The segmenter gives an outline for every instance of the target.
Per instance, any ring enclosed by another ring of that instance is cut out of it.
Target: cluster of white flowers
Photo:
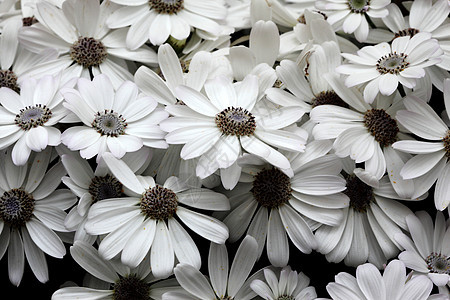
[[[70,282],[51,292],[53,299],[173,300],[192,299],[216,300],[261,299],[279,300],[320,299],[350,300],[449,299],[450,295],[450,29],[449,0],[419,0],[409,1],[373,0],[0,0],[0,257],[7,261],[10,283],[20,286],[27,262],[38,282],[52,281],[45,255],[57,258],[69,257],[87,271],[83,286]],[[307,255],[315,251],[329,262],[353,267],[356,277],[342,271],[321,291],[310,285],[310,276],[294,252]],[[199,246],[210,245],[208,257],[200,253]],[[270,264],[256,269],[257,263],[265,259]],[[419,200],[427,210],[413,209]]]

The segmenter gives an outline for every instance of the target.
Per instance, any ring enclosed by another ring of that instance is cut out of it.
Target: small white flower
[[[343,52],[342,56],[351,62],[335,68],[337,72],[348,75],[345,81],[346,87],[351,87],[368,82],[364,89],[364,98],[367,102],[371,103],[379,92],[384,95],[388,96],[392,94],[396,91],[399,82],[404,86],[408,88],[415,88],[417,79],[425,76],[425,68],[441,62],[440,56],[444,53],[436,39],[431,39],[431,33],[424,32],[420,32],[412,37],[408,36],[399,37],[393,40],[391,45],[385,42],[379,44],[374,46],[366,46],[357,51],[357,55]]]
[[[200,255],[196,245],[188,233],[180,224],[175,217],[176,216],[192,230],[207,239],[216,243],[223,244],[228,237],[228,229],[223,223],[212,217],[187,209],[182,205],[186,205],[196,208],[212,210],[229,210],[229,200],[223,195],[204,188],[189,189],[175,177],[169,177],[163,185],[156,184],[152,176],[136,176],[126,164],[109,153],[105,153],[103,158],[112,173],[124,186],[127,197],[100,201],[91,206],[85,227],[87,232],[92,235],[106,235],[102,240],[99,246],[99,253],[106,259],[111,259],[121,252],[121,259],[124,264],[134,267],[138,265],[150,251],[150,266],[155,277],[167,277],[172,273],[175,257],[182,263],[187,263],[199,269],[201,262]]]
[[[61,76],[55,77],[48,75],[42,78],[38,81],[32,78],[27,78],[22,82],[20,95],[9,88],[4,87],[0,88],[0,118],[3,120],[0,125],[0,129],[2,132],[0,139],[0,148],[4,148],[15,143],[12,153],[13,162],[17,165],[22,165],[26,163],[31,151],[39,152],[50,146],[58,146],[61,142],[61,132],[54,126],[65,117],[69,112],[62,104],[63,98],[59,91],[61,87]],[[66,86],[72,86],[73,84],[69,82]]]
[[[141,97],[137,85],[130,81],[125,81],[115,90],[107,75],[101,74],[94,77],[93,81],[83,78],[78,78],[77,89],[61,89],[66,101],[64,106],[76,114],[85,126],[74,126],[64,131],[61,137],[62,142],[72,151],[80,151],[81,157],[89,159],[98,154],[97,161],[106,152],[111,152],[115,157],[121,158],[128,152],[135,152],[144,146],[159,148],[167,148],[167,144],[164,140],[165,133],[159,127],[159,122],[169,116],[162,108],[157,108],[157,102],[149,97]]]

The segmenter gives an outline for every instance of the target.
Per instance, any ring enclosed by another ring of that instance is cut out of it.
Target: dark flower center
[[[32,128],[44,125],[51,117],[52,113],[49,108],[44,105],[37,104],[35,105],[26,107],[20,110],[19,114],[16,115],[15,119],[15,123],[24,130],[29,130]]]
[[[22,19],[22,23],[23,27],[27,27],[32,25],[38,22],[34,17],[26,17]]]
[[[393,39],[400,37],[406,36],[410,36],[411,38],[418,33],[419,33],[419,30],[414,28],[408,28],[403,30],[402,30],[394,34],[394,38]]]
[[[7,70],[0,70],[0,87],[6,87],[11,89],[18,93],[20,92],[20,89],[17,83],[17,77],[13,71]]]
[[[101,135],[105,135],[115,137],[125,134],[125,128],[127,127],[127,123],[123,116],[112,110],[105,109],[105,112],[97,112],[97,113],[93,122],[92,125]]]
[[[99,65],[106,59],[107,55],[106,47],[104,46],[102,42],[91,37],[79,37],[78,41],[73,44],[70,49],[70,56],[72,60],[86,68]]]
[[[23,190],[24,189],[19,188],[4,192],[0,199],[0,217],[4,222],[13,227],[17,228],[22,226],[31,219],[33,213],[35,201],[32,195]]]
[[[367,111],[364,115],[364,124],[369,131],[375,138],[375,139],[382,147],[389,146],[397,140],[397,134],[399,131],[396,120],[395,120],[383,109],[372,109]]]
[[[125,277],[121,277],[114,285],[113,294],[113,300],[149,300],[150,298],[149,293],[150,295],[150,286],[146,283],[140,279],[139,279],[134,275],[129,275]]]
[[[446,157],[450,158],[450,130],[448,130],[446,135],[442,140],[442,141],[444,145],[444,149],[446,153]]]
[[[270,169],[264,169],[257,173],[254,178],[253,185],[251,191],[256,201],[261,205],[268,208],[276,208],[286,203],[290,199],[292,190],[291,187],[290,178],[285,174],[275,167]]]
[[[370,205],[373,200],[374,202],[373,188],[361,181],[356,175],[353,174],[348,176],[346,179],[346,189],[342,192],[349,197],[350,201],[349,206],[355,210],[361,213],[365,213]]]
[[[283,296],[279,296],[276,300],[295,300],[295,297],[294,297],[290,295],[281,295]]]
[[[148,190],[142,195],[141,200],[140,207],[143,214],[150,218],[158,220],[166,220],[172,217],[175,213],[177,209],[178,205],[178,199],[176,193],[169,189],[163,187],[157,184],[156,186]]]
[[[440,254],[433,252],[426,259],[427,266],[430,271],[430,272],[434,273],[445,274],[449,274],[450,276],[450,258],[442,254]]]
[[[123,188],[122,184],[114,177],[109,174],[103,176],[95,176],[92,180],[88,190],[91,195],[93,199],[93,203],[105,199],[114,198],[118,198],[122,196]]]
[[[322,105],[334,105],[346,108],[349,108],[349,105],[345,102],[333,91],[322,91],[313,99],[311,104],[314,107]]]
[[[149,4],[150,8],[151,9],[155,10],[157,13],[162,14],[169,14],[169,15],[178,13],[179,12],[184,8],[184,0],[149,0]]]
[[[228,107],[228,108],[219,113],[215,117],[215,122],[223,134],[228,135],[244,136],[248,136],[253,134],[256,128],[256,124],[255,117],[249,112],[241,107],[236,108],[234,107]]]
[[[354,13],[358,13],[362,14],[369,10],[370,0],[349,0],[348,2],[348,6],[351,12]]]
[[[409,66],[409,62],[406,60],[407,56],[407,55],[403,53],[397,54],[399,53],[390,53],[382,57],[377,61],[376,68],[380,74],[388,74],[386,73],[394,74],[398,74]]]

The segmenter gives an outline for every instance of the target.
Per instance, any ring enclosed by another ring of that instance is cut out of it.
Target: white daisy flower
[[[419,141],[413,140],[408,140],[395,142],[392,146],[395,149],[409,153],[415,154],[415,156],[408,160],[400,171],[400,175],[405,179],[410,179],[415,178],[419,184],[416,189],[414,196],[428,191],[435,182],[434,201],[436,209],[441,211],[447,208],[450,202],[450,165],[447,160],[450,154],[450,124],[445,123],[434,111],[427,103],[413,96],[407,96],[404,101],[404,104],[407,109],[398,111],[396,117],[399,123],[416,135],[424,140]],[[446,114],[450,114],[450,79],[447,79],[444,84],[444,95],[446,110]]]
[[[92,245],[97,236],[88,234],[85,229],[84,226],[87,221],[88,212],[92,204],[105,199],[116,198],[123,198],[124,194],[122,183],[115,178],[107,168],[104,161],[100,160],[99,164],[96,167],[94,172],[87,160],[83,159],[77,153],[61,154],[61,160],[69,176],[62,177],[62,182],[71,189],[72,192],[79,197],[79,202],[71,209],[66,218],[64,224],[68,230],[75,231],[74,240],[82,240]],[[137,174],[143,172],[150,161],[150,148],[144,147],[137,151],[125,154],[122,159]]]
[[[251,289],[264,299],[271,300],[293,300],[297,299],[308,300],[316,299],[317,295],[314,286],[309,286],[310,279],[304,274],[302,272],[298,273],[292,270],[290,266],[286,266],[281,269],[278,276],[270,269],[264,269],[264,274],[265,280],[256,279],[251,282]]]
[[[342,74],[348,75],[345,81],[346,87],[351,87],[368,82],[364,89],[364,98],[367,102],[371,103],[379,92],[384,95],[388,96],[392,94],[396,91],[399,82],[407,88],[415,88],[417,79],[425,76],[425,68],[440,63],[443,52],[436,39],[431,39],[431,34],[426,32],[420,32],[412,37],[408,36],[399,37],[393,40],[391,45],[385,42],[379,44],[374,46],[367,46],[362,48],[356,52],[357,54],[344,53],[341,55],[351,63],[336,67],[336,71]]]
[[[175,177],[169,177],[163,185],[155,184],[153,177],[145,176],[136,176],[130,168],[123,161],[116,159],[111,153],[105,153],[103,158],[106,164],[113,174],[124,186],[127,197],[116,199],[103,200],[91,206],[85,228],[88,233],[94,235],[106,235],[99,245],[99,253],[106,259],[110,259],[121,253],[122,262],[132,267],[138,265],[150,250],[150,266],[155,277],[166,277],[171,274],[174,266],[175,256],[180,263],[187,263],[199,269],[201,261],[199,252],[194,242],[187,232],[174,217],[176,216],[192,230],[201,236],[216,243],[223,244],[228,237],[228,228],[221,222],[209,216],[185,208],[182,204],[196,208],[212,210],[229,210],[229,200],[223,195],[203,188],[189,189]]]
[[[385,42],[401,36],[413,36],[420,32],[426,32],[431,33],[431,37],[438,41],[445,54],[441,57],[442,61],[434,66],[430,66],[426,70],[431,76],[433,83],[438,89],[442,91],[442,83],[444,79],[449,77],[448,71],[450,70],[450,49],[448,45],[450,38],[448,31],[448,19],[450,8],[447,0],[438,0],[436,1],[422,0],[413,1],[408,16],[404,17],[399,7],[393,3],[387,6],[389,15],[382,19],[384,23],[391,32],[377,28],[378,36],[382,37]]]
[[[399,254],[399,259],[403,261],[407,267],[417,272],[427,274],[436,286],[443,286],[449,283],[450,277],[450,232],[443,213],[439,211],[437,212],[434,227],[430,215],[424,211],[420,211],[415,214],[411,214],[406,217],[406,221],[411,238],[402,233],[396,234],[395,237],[396,241],[406,250]]]
[[[344,220],[334,227],[324,225],[315,230],[315,236],[318,243],[317,251],[325,255],[327,261],[337,263],[343,261],[347,265],[355,267],[367,261],[381,268],[387,260],[394,257],[399,253],[401,246],[394,238],[395,234],[408,230],[406,223],[406,216],[412,213],[410,208],[393,199],[412,201],[398,196],[386,176],[381,179],[378,188],[374,188],[366,184],[358,177],[359,173],[356,168],[354,173],[346,176],[347,186],[344,192],[350,199],[349,207],[344,209]],[[420,198],[415,200],[423,200],[427,195]]]
[[[121,300],[130,299],[142,299],[161,300],[161,295],[169,291],[175,291],[183,289],[172,279],[155,282],[157,279],[151,274],[151,270],[145,262],[133,268],[123,265],[119,260],[115,259],[109,261],[105,261],[94,247],[87,243],[82,241],[75,241],[74,245],[70,247],[70,252],[73,259],[90,274],[100,281],[105,288],[103,289],[99,288],[99,283],[92,287],[63,287],[54,292],[51,299],[53,300],[74,299],[82,299],[86,300],[97,299]]]
[[[167,105],[176,104],[177,100],[175,94],[175,88],[179,85],[185,85],[195,90],[200,91],[208,77],[212,62],[212,57],[210,53],[202,51],[197,53],[189,62],[181,62],[176,53],[169,44],[164,44],[158,47],[158,60],[161,76],[146,66],[139,67],[134,76],[134,81],[146,96],[152,97],[162,104]]]
[[[140,47],[148,40],[154,45],[162,45],[170,36],[178,40],[184,40],[188,38],[192,30],[195,29],[205,37],[209,39],[217,38],[224,30],[223,26],[219,24],[226,19],[227,10],[223,0],[210,1],[192,0],[112,0],[110,1],[124,6],[115,11],[107,20],[107,25],[111,28],[120,28],[130,26],[126,38],[126,44],[128,48],[134,50]]]
[[[57,72],[63,70],[72,77],[81,77],[88,78],[100,74],[107,74],[116,88],[125,80],[132,80],[132,76],[126,65],[126,60],[141,62],[147,64],[153,64],[157,63],[156,54],[150,47],[144,46],[132,51],[128,49],[125,44],[126,29],[110,30],[105,24],[106,19],[118,6],[108,1],[88,0],[66,0],[63,4],[61,9],[45,1],[37,3],[36,7],[38,23],[31,26],[22,28],[19,33],[19,41],[22,46],[32,52],[38,52],[47,48],[56,48],[60,54],[59,58],[34,69],[33,72]]]
[[[56,232],[68,232],[64,225],[65,210],[71,207],[76,202],[76,198],[68,189],[60,189],[56,190],[60,183],[60,178],[66,174],[62,164],[58,163],[46,171],[53,151],[49,148],[41,152],[32,155],[28,164],[17,166],[13,164],[10,149],[0,152],[0,240],[1,258],[8,249],[8,265],[9,279],[14,285],[19,286],[24,272],[25,262],[25,256],[33,273],[40,282],[47,282],[49,278],[47,263],[44,253],[56,258],[62,258],[66,252],[65,246]]]
[[[178,292],[168,292],[162,295],[162,300],[195,299],[207,300],[214,299],[224,300],[229,299],[253,299],[257,294],[250,289],[250,285],[253,280],[262,277],[262,270],[258,271],[249,277],[257,258],[257,244],[254,238],[250,236],[246,236],[241,243],[237,250],[230,269],[227,247],[211,242],[208,259],[208,263],[209,279],[198,270],[187,264],[178,264],[174,269],[174,273],[178,282],[188,294],[188,297],[184,297]]]
[[[328,292],[333,300],[358,300],[381,299],[397,300],[402,299],[418,300],[435,299],[439,299],[443,300],[448,298],[434,295],[430,297],[433,287],[432,283],[427,277],[422,275],[410,277],[406,273],[405,264],[398,260],[392,260],[386,267],[381,275],[377,267],[372,264],[368,263],[358,266],[356,270],[356,278],[352,275],[348,273],[342,272],[335,276],[335,281],[328,284],[326,288]]]
[[[2,120],[0,127],[1,132],[0,139],[0,148],[5,148],[15,143],[12,152],[12,156],[13,162],[17,165],[24,165],[27,161],[31,151],[37,152],[41,151],[49,146],[58,146],[61,142],[61,132],[54,126],[66,116],[69,112],[62,104],[63,98],[59,91],[62,85],[60,76],[56,77],[48,75],[38,80],[28,78],[23,81],[21,86],[20,95],[15,91],[5,87],[0,88],[0,117]],[[66,83],[65,87],[73,86],[74,81]]]
[[[363,42],[367,39],[369,32],[369,24],[367,19],[372,18],[383,18],[388,15],[388,11],[385,7],[392,1],[388,0],[319,0],[315,2],[315,7],[327,15],[327,21],[338,30],[342,29],[344,32],[349,34],[354,33],[355,37],[359,42]]]
[[[169,116],[162,108],[157,108],[157,102],[150,97],[142,97],[136,84],[130,81],[125,81],[115,90],[107,75],[101,74],[94,77],[93,81],[83,78],[78,78],[77,89],[62,89],[61,92],[65,98],[64,106],[79,117],[85,126],[74,126],[64,131],[61,137],[62,142],[72,151],[80,151],[81,157],[89,159],[98,154],[97,161],[106,152],[110,152],[117,158],[123,157],[125,153],[137,151],[143,146],[159,148],[167,148],[167,144],[164,140],[165,133],[159,127],[158,123]]]
[[[339,225],[344,217],[342,208],[349,206],[349,198],[341,193],[345,188],[345,181],[339,174],[342,169],[341,161],[334,155],[325,155],[331,148],[330,143],[320,141],[311,143],[304,154],[299,155],[291,161],[293,169],[281,170],[273,167],[254,156],[245,156],[237,162],[242,167],[241,182],[230,194],[232,209],[223,220],[230,230],[230,242],[235,242],[246,232],[257,239],[258,245],[258,257],[261,255],[267,240],[267,255],[271,264],[277,267],[282,267],[288,264],[289,250],[288,237],[302,253],[309,253],[317,247],[317,241],[314,237],[312,231],[322,224],[333,226]]]
[[[258,115],[254,108],[257,101],[258,91],[258,78],[253,75],[247,75],[243,81],[233,84],[228,78],[220,77],[205,82],[205,90],[208,97],[191,88],[181,85],[176,88],[176,96],[187,105],[171,105],[166,107],[167,111],[174,116],[162,122],[160,127],[167,132],[166,141],[170,144],[185,144],[181,152],[181,159],[188,159],[200,157],[195,173],[201,178],[209,176],[219,168],[227,168],[234,164],[241,154],[243,149],[264,159],[275,166],[286,169],[290,167],[289,162],[285,156],[270,146],[297,152],[303,151],[306,138],[281,129],[299,120],[300,114],[296,115],[282,109],[263,115]]]

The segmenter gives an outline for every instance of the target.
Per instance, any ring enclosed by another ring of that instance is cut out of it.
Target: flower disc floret
[[[354,13],[358,13],[362,14],[369,10],[370,4],[370,0],[349,0],[348,2],[348,6],[351,12]]]
[[[381,74],[388,74],[388,73],[397,75],[408,67],[410,63],[407,60],[407,55],[403,53],[399,53],[393,52],[395,53],[390,53],[382,57],[377,61],[376,66],[377,71]]]
[[[400,37],[406,36],[410,36],[411,38],[418,33],[419,33],[419,29],[413,28],[408,28],[403,30],[402,30],[394,34],[394,38],[393,39]]]
[[[184,8],[184,0],[149,0],[149,4],[150,8],[156,11],[157,13],[162,14],[169,14],[169,15],[178,13],[179,12]]]
[[[373,188],[361,181],[356,175],[352,174],[346,178],[346,189],[342,192],[349,197],[350,201],[349,206],[355,210],[361,213],[365,213],[373,200],[374,202]]]
[[[313,99],[311,104],[314,107],[322,105],[334,105],[346,108],[349,108],[349,105],[345,102],[333,91],[322,91]]]
[[[446,274],[450,275],[450,257],[448,257],[442,254],[440,254],[433,252],[426,259],[427,266],[430,271],[430,272],[435,273],[442,274]]]
[[[282,295],[278,297],[277,300],[295,300],[295,297],[288,295]]]
[[[100,65],[107,57],[107,53],[106,48],[102,42],[91,37],[79,37],[78,41],[73,44],[70,49],[70,56],[72,60],[86,68]]]
[[[18,228],[22,226],[31,219],[34,209],[35,201],[32,195],[23,190],[24,189],[18,188],[20,189],[13,189],[9,191],[5,191],[0,198],[0,217],[4,222],[12,227]]]
[[[96,176],[92,179],[88,189],[89,193],[91,194],[93,199],[93,203],[102,200],[112,198],[117,198],[121,196],[123,191],[123,186],[116,178],[109,174],[104,175],[106,176]]]
[[[113,300],[146,300],[150,299],[149,295],[150,291],[150,286],[142,280],[137,278],[135,274],[122,277],[114,284],[113,295]]]
[[[116,137],[125,134],[125,128],[127,127],[127,123],[123,116],[112,110],[105,109],[105,112],[97,112],[97,113],[93,122],[92,125],[101,135]]]
[[[223,134],[228,135],[244,136],[248,136],[253,134],[256,128],[256,124],[255,117],[249,112],[245,109],[241,107],[229,107],[224,110],[215,116],[215,122],[216,124]]]
[[[383,109],[372,109],[367,111],[364,115],[364,124],[369,131],[375,138],[375,139],[382,147],[391,145],[397,140],[397,136],[399,129],[396,121]]]
[[[166,220],[172,217],[175,213],[177,209],[178,205],[178,198],[175,192],[169,189],[163,187],[159,185],[152,188],[145,191],[141,197],[140,208],[142,212],[146,217],[158,220]]]
[[[20,89],[17,83],[17,77],[13,71],[7,70],[0,70],[0,87],[6,87],[11,89],[18,93],[19,93]]]
[[[32,106],[28,106],[20,110],[19,114],[16,115],[15,119],[15,123],[24,130],[29,130],[38,126],[42,126],[50,119],[52,115],[51,110],[45,105],[37,104]]]
[[[261,206],[269,208],[276,208],[288,202],[291,196],[292,189],[291,188],[290,178],[285,174],[275,167],[270,169],[264,169],[257,173],[254,179],[253,184],[251,191],[255,199]]]

